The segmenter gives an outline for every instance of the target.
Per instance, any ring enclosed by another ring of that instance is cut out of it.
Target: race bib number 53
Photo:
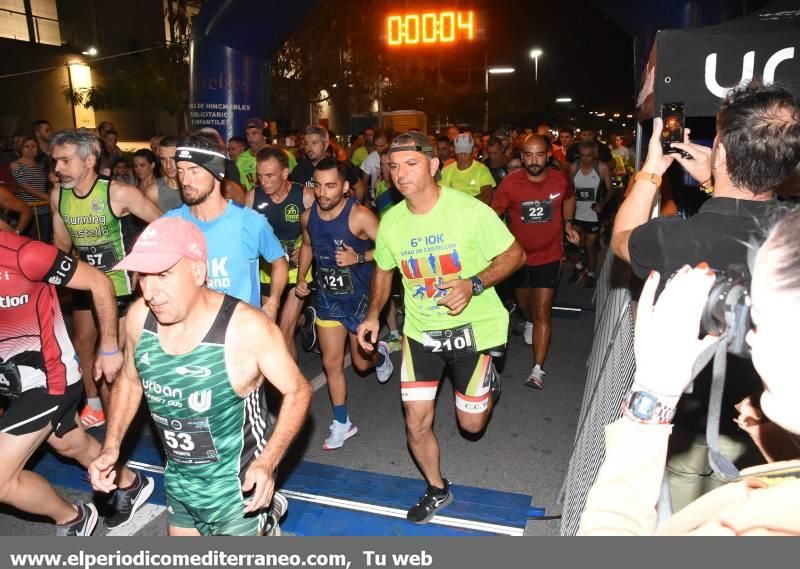
[[[152,414],[162,440],[164,450],[169,460],[176,464],[187,465],[199,465],[219,462],[218,452],[211,434],[208,418],[204,417],[183,419],[165,418]]]

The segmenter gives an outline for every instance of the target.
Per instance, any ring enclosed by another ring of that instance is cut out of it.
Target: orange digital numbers
[[[386,22],[386,33],[388,45],[393,46],[445,43],[453,43],[459,40],[473,40],[475,36],[475,20],[473,11],[441,11],[388,16]]]

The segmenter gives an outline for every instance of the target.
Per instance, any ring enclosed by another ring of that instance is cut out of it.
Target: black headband
[[[419,152],[425,154],[433,154],[433,149],[430,145],[410,144],[408,145],[394,145],[389,147],[389,153],[403,151],[414,151]]]
[[[217,180],[222,181],[225,176],[225,156],[219,152],[191,147],[179,147],[176,149],[175,162],[188,161],[194,163],[202,167],[211,173]]]

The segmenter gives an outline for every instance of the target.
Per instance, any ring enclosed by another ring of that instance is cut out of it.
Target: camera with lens
[[[750,358],[750,348],[746,341],[746,336],[752,327],[750,312],[751,303],[749,294],[750,284],[750,273],[744,265],[731,265],[724,271],[714,271],[716,275],[715,281],[710,291],[701,319],[701,337],[709,334],[717,336],[727,333],[727,351],[734,355],[745,358]]]

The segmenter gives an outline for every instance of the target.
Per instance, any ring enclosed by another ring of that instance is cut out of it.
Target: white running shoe
[[[378,352],[384,356],[384,363],[376,367],[376,374],[379,383],[384,384],[390,380],[393,372],[393,364],[390,358],[391,351],[387,342],[379,341],[377,348]]]
[[[524,340],[527,345],[531,345],[533,337],[533,323],[526,321],[523,334]]]
[[[323,450],[334,450],[342,447],[346,440],[357,434],[358,429],[349,419],[344,424],[334,420],[329,428],[330,430],[330,435],[325,441],[323,445]]]
[[[543,390],[543,378],[546,373],[539,364],[536,364],[531,371],[531,372],[524,385],[531,388],[539,390]]]

